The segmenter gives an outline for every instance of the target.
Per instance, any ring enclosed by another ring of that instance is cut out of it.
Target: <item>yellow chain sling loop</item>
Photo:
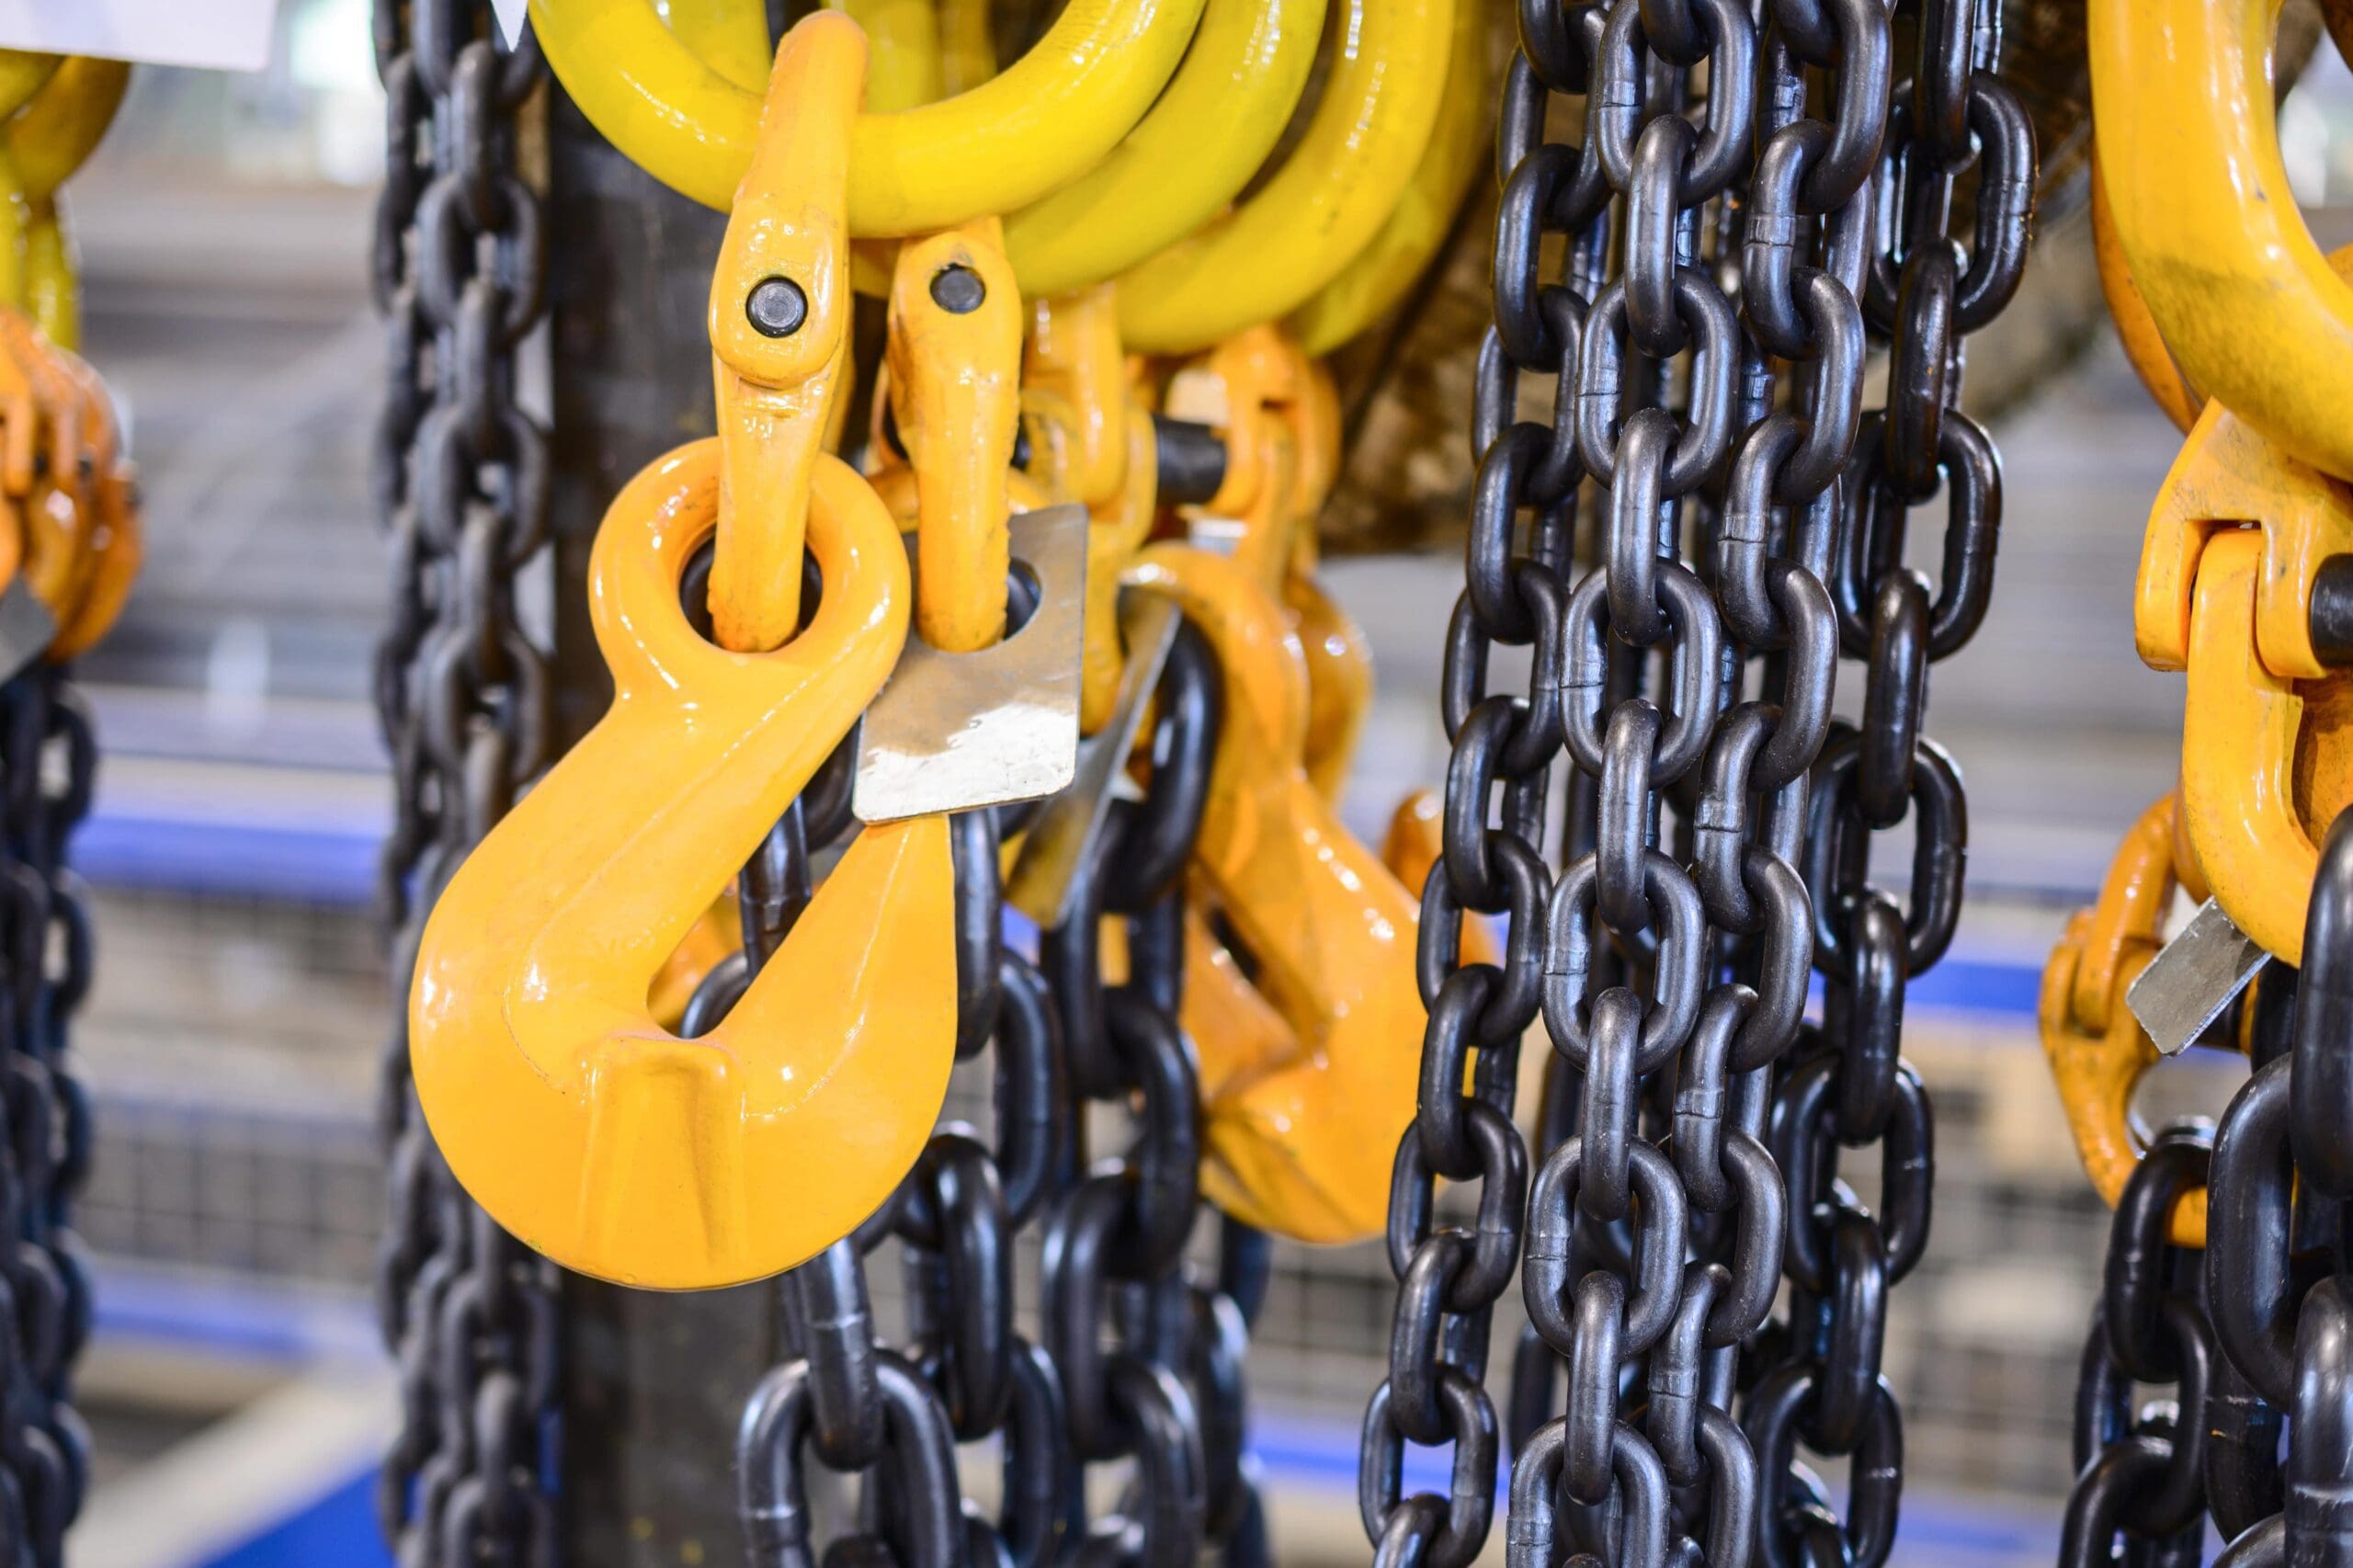
[[[1006,219],[1006,244],[1025,290],[1035,295],[1063,295],[1120,275],[1210,222],[1245,186],[1275,146],[1306,85],[1323,21],[1324,0],[1209,0],[1193,47],[1160,100],[1127,137],[1091,171]]]
[[[66,59],[31,99],[6,125],[6,153],[28,203],[26,305],[53,344],[69,351],[80,347],[78,273],[70,233],[57,199],[60,186],[89,157],[111,123],[129,84],[130,67],[123,62],[76,57]]]
[[[1397,206],[1434,131],[1447,72],[1434,67],[1449,53],[1456,0],[1347,0],[1355,12],[1341,33],[1338,54],[1305,133],[1286,161],[1240,206],[1120,276],[1121,328],[1131,349],[1157,354],[1194,353],[1251,324],[1279,319],[1304,302],[1344,269],[1376,235]]]
[[[2086,16],[2100,171],[2117,236],[2155,326],[2188,383],[2226,405],[2289,455],[2330,474],[2353,479],[2353,430],[2340,412],[2353,403],[2353,290],[2330,266],[2302,220],[2280,159],[2268,58],[2280,0],[2093,0]]]
[[[1348,263],[1290,315],[1290,325],[1306,354],[1318,357],[1337,348],[1397,306],[1427,269],[1454,224],[1471,186],[1490,157],[1495,62],[1490,29],[1496,9],[1478,0],[1457,0],[1438,118],[1417,165],[1383,225]]]
[[[1200,13],[1202,0],[1074,0],[1029,53],[1001,74],[952,98],[895,112],[861,112],[850,135],[847,228],[859,237],[918,234],[1016,209],[1067,183],[1093,165],[1136,124],[1176,68]],[[724,210],[754,153],[761,100],[707,64],[663,25],[650,0],[532,0],[529,17],[551,67],[593,124],[650,174],[697,200]]]

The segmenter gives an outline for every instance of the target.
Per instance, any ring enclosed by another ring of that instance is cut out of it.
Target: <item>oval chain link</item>
[[[1418,1117],[1398,1148],[1389,1247],[1399,1287],[1388,1373],[1365,1415],[1359,1500],[1378,1563],[1467,1568],[1488,1537],[1497,1420],[1485,1389],[1491,1313],[1518,1263],[1529,1317],[1510,1372],[1510,1562],[1545,1568],[1577,1551],[1615,1568],[1887,1560],[1903,1476],[1898,1406],[1880,1372],[1887,1293],[1926,1247],[1933,1158],[1927,1096],[1899,1053],[1904,983],[1942,955],[1958,913],[1966,823],[1958,770],[1921,729],[1928,665],[1962,646],[1984,613],[1999,516],[1999,472],[1989,440],[1959,409],[1962,344],[2016,290],[2032,189],[2032,134],[1997,69],[1998,6],[1982,0],[1527,0],[1500,112],[1494,322],[1479,355],[1466,585],[1447,634],[1444,718],[1451,746],[1441,858],[1425,888],[1421,977],[1429,1014]],[[1518,1040],[1540,1016],[1549,1040],[1534,1173],[1513,1119]],[[1870,881],[1871,835],[1911,821],[1915,844],[1908,909]],[[1938,588],[1905,564],[1909,512],[1939,497],[1947,516]],[[1451,1449],[1452,1495],[1400,1495],[1407,1444]],[[1451,938],[1465,910],[1504,922],[1504,963],[1461,965]],[[1860,729],[1831,718],[1840,654],[1865,664]],[[1876,1212],[1838,1179],[1842,1154],[1879,1150]],[[1488,690],[1492,649],[1530,649],[1525,694]],[[1845,1518],[1797,1455],[1850,1460]],[[1864,414],[1866,349],[1879,344],[1893,366],[1886,408]],[[1967,244],[1948,233],[1956,188],[1978,203]],[[1462,1220],[1441,1224],[1431,1185],[1450,1181]],[[1894,79],[1898,33],[1918,41],[1913,77]],[[1805,1019],[1811,969],[1825,988],[1819,1023]]]
[[[461,1192],[432,1145],[409,1081],[405,1013],[416,942],[444,881],[549,758],[550,700],[547,657],[517,618],[517,580],[542,563],[548,468],[544,432],[516,402],[516,349],[544,317],[544,254],[539,199],[517,172],[517,116],[545,74],[531,38],[508,50],[483,0],[377,0],[373,36],[387,102],[387,165],[371,252],[373,297],[388,322],[387,399],[373,440],[370,488],[392,560],[393,603],[375,667],[377,707],[395,779],[395,817],[380,869],[380,901],[391,932],[395,1025],[384,1052],[381,1096],[392,1210],[379,1256],[380,1314],[398,1366],[402,1423],[380,1475],[379,1516],[403,1568],[483,1563],[551,1568],[560,1559],[553,1494],[559,1369],[555,1270],[490,1221]]]

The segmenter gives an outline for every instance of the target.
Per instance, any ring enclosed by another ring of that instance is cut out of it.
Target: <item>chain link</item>
[[[2212,1138],[2162,1140],[2144,1155],[2118,1210],[2119,1251],[2129,1223],[2144,1236],[2125,1264],[2113,1252],[2101,1301],[2113,1372],[2087,1355],[2079,1403],[2078,1479],[2061,1561],[2067,1565],[2198,1561],[2204,1510],[2229,1543],[2217,1568],[2266,1568],[2353,1560],[2353,1531],[2342,1502],[2353,1482],[2353,1271],[2349,1271],[2344,1207],[2353,1189],[2344,1135],[2353,1108],[2353,812],[2336,818],[2322,854],[2308,908],[2302,972],[2276,961],[2260,975],[2249,1026],[2253,1074],[2231,1101]],[[2208,1187],[2207,1241],[2202,1267],[2161,1250],[2174,1192],[2202,1176]],[[2130,1423],[2118,1374],[2180,1382],[2177,1415]],[[2087,1454],[2081,1432],[2089,1422],[2107,1447]]]
[[[1887,346],[1887,403],[1863,419],[1845,473],[1830,583],[1843,654],[1865,662],[1860,726],[1837,724],[1813,771],[1802,862],[1814,907],[1814,960],[1825,988],[1821,1025],[1807,1026],[1776,1087],[1772,1142],[1788,1193],[1790,1304],[1773,1363],[1748,1395],[1744,1416],[1769,1479],[1761,1545],[1774,1567],[1801,1560],[1834,1519],[1817,1483],[1792,1463],[1797,1440],[1826,1458],[1851,1456],[1847,1517],[1836,1525],[1851,1561],[1877,1565],[1892,1550],[1901,1491],[1902,1433],[1897,1403],[1881,1371],[1888,1291],[1915,1267],[1927,1245],[1934,1169],[1932,1109],[1918,1078],[1900,1056],[1904,989],[1949,948],[1961,908],[1967,813],[1959,770],[1924,730],[1929,665],[1955,653],[1977,630],[1990,596],[2000,514],[1999,463],[1989,437],[1959,409],[1964,336],[1990,321],[2015,292],[2024,264],[2035,168],[2031,127],[2018,100],[1997,76],[2000,6],[1977,0],[1928,0],[1897,9],[1912,24],[1916,44],[1912,78],[1894,86],[1879,161],[1863,195],[1871,236],[1859,291],[1870,339]],[[1872,835],[1905,824],[1913,838],[1908,910],[1871,879]],[[1912,509],[1940,503],[1945,516],[1937,585],[1905,563]],[[1838,1180],[1843,1157],[1878,1149],[1879,1210],[1865,1209]],[[1956,189],[1973,172],[1976,222],[1967,248],[1949,233]]]
[[[2070,1565],[2107,1564],[2127,1560],[2200,1561],[2207,1525],[2210,1481],[2234,1475],[2253,1494],[2223,1489],[2217,1511],[2225,1516],[2251,1506],[2256,1516],[2279,1510],[2278,1416],[2241,1385],[2226,1390],[2232,1372],[2217,1355],[2204,1303],[2202,1258],[2194,1250],[2168,1244],[2175,1206],[2206,1186],[2213,1140],[2206,1128],[2188,1123],[2167,1130],[2150,1147],[2124,1187],[2114,1219],[2101,1295],[2082,1362],[2075,1425],[2075,1481],[2063,1524],[2058,1562]],[[2137,1387],[2176,1384],[2172,1400],[2135,1407]],[[2260,1417],[2252,1425],[2225,1426],[2225,1401],[2234,1398]],[[2121,1559],[2114,1548],[2120,1534],[2129,1543]]]
[[[1494,324],[1482,347],[1472,428],[1477,465],[1463,593],[1448,631],[1442,712],[1451,744],[1441,858],[1424,891],[1420,961],[1428,1023],[1418,1114],[1398,1151],[1389,1241],[1399,1289],[1388,1376],[1366,1413],[1359,1497],[1378,1563],[1465,1568],[1489,1534],[1496,1421],[1484,1387],[1491,1312],[1518,1262],[1529,1318],[1511,1371],[1510,1562],[1542,1568],[1574,1551],[1611,1565],[1886,1561],[1903,1471],[1897,1407],[1879,1371],[1887,1290],[1925,1248],[1932,1159],[1927,1098],[1898,1054],[1904,983],[1943,952],[1958,911],[1964,825],[1958,772],[1920,730],[1927,666],[1968,640],[1990,589],[1999,479],[1990,443],[1958,410],[1961,340],[2006,301],[2022,267],[2034,160],[2026,119],[1995,76],[1996,6],[1962,0],[1902,0],[1920,46],[1913,81],[1893,81],[1895,19],[1886,0],[1528,0],[1500,115]],[[1512,1117],[1518,1040],[1540,1016],[1550,1041],[1535,1176]],[[1915,836],[1911,915],[1868,881],[1870,837],[1911,817]],[[1944,494],[1949,516],[1940,592],[1904,564],[1909,508]],[[1452,1449],[1452,1495],[1399,1495],[1406,1443]],[[1461,965],[1457,942],[1466,910],[1505,922],[1504,963]],[[1880,1214],[1836,1180],[1842,1149],[1881,1148]],[[1797,1456],[1798,1443],[1853,1463],[1844,1521]],[[1867,661],[1861,728],[1831,719],[1839,653]],[[1968,251],[1945,233],[1955,187],[1973,166],[1977,221]],[[1495,646],[1529,649],[1525,694],[1487,690]],[[1867,345],[1889,345],[1889,406],[1862,414]],[[1546,139],[1554,97],[1583,97],[1583,141]],[[1471,1222],[1438,1225],[1430,1189],[1440,1176],[1462,1191]],[[1531,376],[1554,386],[1549,420],[1518,418]],[[1821,1023],[1804,1021],[1813,966],[1826,984]],[[1564,799],[1549,801],[1552,766],[1566,754]],[[1768,1324],[1785,1273],[1788,1317]]]
[[[1013,813],[970,812],[954,819],[960,1061],[993,1067],[993,1137],[959,1122],[940,1128],[892,1201],[850,1237],[783,1278],[780,1311],[791,1356],[765,1378],[745,1413],[737,1451],[741,1515],[753,1563],[803,1568],[818,1560],[815,1477],[861,1478],[848,1524],[822,1552],[919,1568],[985,1563],[1037,1568],[1069,1560],[1188,1568],[1205,1543],[1222,1545],[1239,1564],[1263,1562],[1262,1522],[1243,1456],[1245,1312],[1264,1290],[1266,1247],[1256,1235],[1229,1224],[1220,1278],[1205,1282],[1184,1259],[1197,1209],[1199,1112],[1194,1052],[1175,1020],[1181,979],[1181,878],[1207,790],[1217,724],[1217,679],[1205,642],[1183,632],[1161,681],[1151,784],[1140,804],[1120,803],[1063,927],[1044,935],[1037,964],[1003,947],[999,847]],[[745,875],[747,961],[713,971],[682,1027],[691,1035],[730,1004],[808,899],[808,855],[848,832],[847,750],[824,769]],[[865,1259],[895,1236],[904,1273],[905,1341],[879,1344]],[[1086,1172],[1085,1108],[1092,1100],[1134,1106],[1137,1134],[1128,1152]],[[995,1438],[1003,1472],[995,1518],[961,1495],[956,1447]],[[1021,1236],[1041,1224],[1037,1343],[1017,1332],[1015,1264]],[[1086,1467],[1127,1460],[1131,1484],[1115,1513],[1089,1519]],[[1106,990],[1099,943],[1106,907],[1128,917],[1128,983]]]
[[[0,685],[0,973],[6,986],[0,1023],[6,1074],[0,1090],[9,1134],[0,1148],[0,1225],[14,1241],[0,1266],[0,1391],[7,1415],[0,1424],[0,1560],[48,1568],[63,1562],[63,1534],[80,1510],[89,1480],[89,1437],[71,1401],[70,1372],[90,1330],[91,1293],[80,1244],[68,1226],[68,1205],[86,1175],[91,1143],[88,1101],[67,1060],[69,1023],[88,989],[92,945],[85,891],[65,862],[66,840],[89,810],[97,757],[89,713],[65,671],[42,660]]]
[[[853,1530],[824,1553],[928,1568],[983,1562],[1033,1568],[1050,1559],[1056,1521],[1048,1506],[1061,1451],[1060,1411],[1050,1365],[1013,1330],[1012,1242],[1042,1194],[1060,1051],[1035,968],[1003,950],[997,934],[997,824],[989,812],[956,818],[950,841],[958,888],[959,1060],[973,1060],[995,1043],[996,1147],[961,1123],[941,1128],[890,1202],[858,1231],[781,1279],[779,1312],[790,1355],[756,1390],[741,1425],[737,1460],[740,1510],[750,1562],[784,1568],[815,1563],[809,1460],[823,1473],[865,1476]],[[695,1035],[724,1013],[781,943],[811,898],[810,846],[830,846],[850,831],[848,784],[853,751],[835,751],[746,867],[738,887],[746,943],[742,962],[717,969],[699,990],[681,1028]],[[880,1346],[869,1295],[865,1256],[895,1234],[904,1239],[909,1336],[902,1348]],[[1005,1501],[994,1524],[961,1504],[955,1445],[1002,1435]]]
[[[1267,1553],[1253,1463],[1244,1455],[1246,1411],[1243,1375],[1249,1322],[1264,1297],[1271,1249],[1263,1234],[1229,1219],[1222,1221],[1214,1271],[1186,1256],[1197,1213],[1202,1133],[1198,1057],[1176,1020],[1184,982],[1185,875],[1211,778],[1222,691],[1208,642],[1188,625],[1175,642],[1160,687],[1150,787],[1141,804],[1115,803],[1112,825],[1080,877],[1067,921],[1042,939],[1040,959],[1062,1020],[1074,1099],[1067,1168],[1086,1171],[1060,1199],[1045,1236],[1040,1283],[1045,1343],[1063,1379],[1074,1469],[1063,1490],[1074,1560],[1096,1567],[1190,1568],[1206,1547],[1232,1564],[1263,1564]],[[1134,1131],[1124,1151],[1089,1165],[1088,1102],[1124,1110]],[[1092,1468],[1123,1461],[1132,1474],[1116,1509],[1090,1520],[1086,1479]],[[1122,919],[1125,983],[1107,988],[1100,943],[1106,912]]]
[[[433,1146],[408,1080],[404,1012],[422,925],[450,872],[548,760],[548,660],[517,619],[516,580],[543,560],[547,464],[544,432],[516,403],[514,354],[542,317],[544,265],[539,199],[517,173],[517,119],[545,74],[533,40],[506,49],[482,0],[377,0],[374,40],[388,107],[387,166],[373,244],[373,292],[388,324],[387,399],[375,437],[372,485],[393,562],[392,621],[378,651],[376,699],[396,782],[394,825],[381,859],[381,895],[391,928],[396,1023],[384,1057],[382,1101],[390,1154],[391,1214],[380,1260],[380,1305],[403,1392],[402,1426],[381,1475],[380,1517],[404,1568],[483,1563],[550,1568],[558,1561],[553,1487],[558,1335],[555,1270],[513,1240],[464,1197]]]

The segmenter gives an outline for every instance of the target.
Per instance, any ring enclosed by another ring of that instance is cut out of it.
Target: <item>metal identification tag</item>
[[[1088,514],[1083,506],[1063,505],[1017,516],[1010,522],[1011,555],[1036,575],[1038,608],[1023,626],[995,646],[965,653],[946,653],[923,643],[911,629],[897,666],[864,716],[851,807],[860,822],[880,823],[1040,799],[1062,791],[1074,778],[1078,744]],[[908,534],[911,572],[915,537]]]
[[[55,616],[32,590],[23,575],[16,575],[0,594],[0,682],[13,677],[48,652],[57,634]]]
[[[2165,945],[2127,990],[2127,1005],[2161,1053],[2178,1054],[2198,1039],[2270,960],[2270,954],[2245,934],[2214,900],[2206,901],[2181,932]]]
[[[1077,874],[1100,833],[1116,790],[1177,631],[1182,613],[1162,595],[1130,591],[1121,597],[1120,624],[1127,654],[1111,715],[1099,732],[1081,741],[1073,784],[1040,809],[1024,835],[1021,850],[1005,887],[1006,900],[1044,929],[1063,925]]]

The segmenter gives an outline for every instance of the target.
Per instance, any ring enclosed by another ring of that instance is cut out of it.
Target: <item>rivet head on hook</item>
[[[767,337],[782,338],[794,335],[808,318],[807,298],[801,287],[790,278],[773,275],[756,285],[745,301],[746,316],[755,329]]]
[[[986,299],[986,288],[979,274],[972,268],[961,264],[952,264],[937,272],[930,281],[929,291],[934,302],[952,314],[967,314],[980,308]]]

